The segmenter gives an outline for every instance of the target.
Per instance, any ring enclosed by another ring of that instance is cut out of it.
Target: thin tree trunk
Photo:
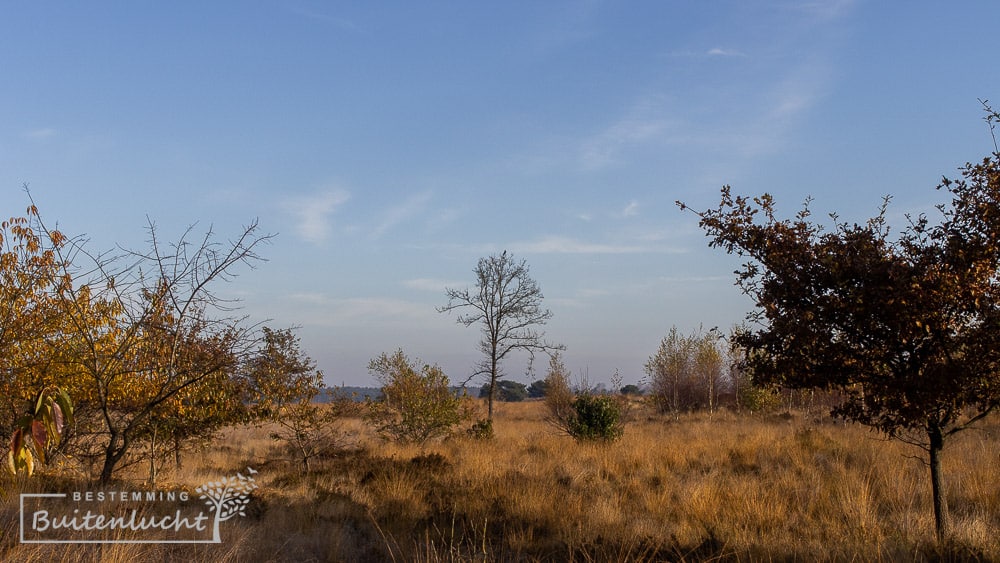
[[[679,392],[680,376],[680,372],[674,374],[672,389],[672,408],[674,420],[678,420],[680,408]]]
[[[715,379],[714,374],[710,374],[708,381],[708,410],[710,414],[714,414],[715,401],[714,403],[715,387]]]
[[[495,348],[491,358],[491,373],[490,392],[488,398],[488,415],[487,419],[491,422],[493,421],[494,403],[497,391],[497,362]]]
[[[175,469],[178,470],[182,469],[181,442],[179,437],[175,434],[173,438],[173,451],[174,455]]]
[[[950,535],[950,518],[946,492],[944,486],[941,462],[941,455],[944,444],[944,436],[939,425],[933,423],[928,425],[929,449],[929,462],[931,478],[933,504],[938,542],[944,542]]]
[[[111,482],[114,470],[117,464],[122,458],[126,452],[129,444],[128,440],[122,437],[119,433],[116,432],[111,434],[108,444],[105,449],[105,458],[100,477],[100,483],[105,485]]]
[[[299,448],[302,459],[304,473],[307,475],[311,472],[310,461],[310,453],[305,446],[300,444]]]
[[[158,427],[154,425],[153,431],[150,439],[149,450],[149,483],[151,486],[156,484],[157,475],[156,464],[156,440]]]

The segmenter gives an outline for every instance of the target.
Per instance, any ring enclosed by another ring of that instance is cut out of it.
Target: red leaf
[[[39,451],[44,450],[45,447],[48,441],[48,434],[42,421],[38,420],[33,420],[31,427],[31,431],[32,437]]]

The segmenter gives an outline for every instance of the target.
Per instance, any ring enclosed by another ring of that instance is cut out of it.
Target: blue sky
[[[546,328],[548,339],[566,344],[565,361],[574,372],[600,382],[618,368],[627,383],[641,380],[645,363],[669,328],[731,327],[751,305],[732,284],[737,261],[709,248],[693,216],[675,208],[677,198],[702,209],[715,203],[723,183],[744,195],[770,191],[789,215],[810,195],[819,218],[831,211],[858,221],[874,213],[883,195],[893,194],[892,217],[929,210],[943,198],[934,188],[940,178],[993,148],[977,98],[999,98],[997,2],[768,1],[764,2],[288,2],[6,3],[0,24],[0,215],[20,215],[28,202],[20,187],[27,181],[43,215],[68,233],[89,235],[92,249],[143,245],[147,215],[170,237],[192,223],[233,234],[253,217],[278,237],[262,253],[269,260],[223,289],[243,299],[244,312],[275,327],[297,325],[305,348],[333,383],[369,385],[368,359],[397,348],[442,367],[453,380],[462,380],[477,360],[478,331],[434,310],[445,303],[444,287],[471,285],[477,259],[506,249],[527,260],[554,317]],[[507,363],[509,377],[526,382],[524,357]]]

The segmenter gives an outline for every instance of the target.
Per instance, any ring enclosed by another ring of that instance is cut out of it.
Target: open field
[[[18,492],[50,492],[75,486],[54,475],[40,475],[29,481],[3,481],[0,559],[24,561],[457,561],[732,561],[971,560],[1000,561],[1000,421],[995,415],[977,429],[960,435],[945,451],[945,469],[956,539],[946,550],[935,546],[928,473],[913,446],[884,440],[860,426],[839,424],[819,415],[743,416],[727,413],[685,415],[675,420],[637,408],[622,440],[611,445],[579,444],[546,425],[541,402],[500,405],[494,442],[481,442],[462,437],[421,447],[380,443],[356,418],[343,422],[351,448],[339,455],[317,461],[311,474],[303,475],[295,463],[284,460],[265,429],[230,428],[203,450],[187,454],[182,469],[165,468],[159,489],[196,486],[250,466],[258,469],[256,492],[245,517],[223,522],[221,545],[18,546]]]

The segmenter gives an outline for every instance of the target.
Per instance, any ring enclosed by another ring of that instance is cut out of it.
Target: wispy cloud
[[[817,64],[805,68],[801,68],[791,73],[775,86],[772,96],[774,102],[767,116],[768,121],[779,120],[784,120],[795,117],[812,107],[816,100],[821,97],[826,88],[829,72],[821,65]]]
[[[332,215],[338,207],[350,199],[350,193],[341,189],[333,189],[306,196],[295,197],[285,201],[284,206],[295,218],[297,222],[295,229],[296,233],[304,240],[311,243],[321,243],[329,237],[332,229]]]
[[[514,252],[530,254],[632,254],[656,252],[664,252],[671,253],[679,251],[663,247],[644,246],[640,245],[599,243],[581,241],[568,237],[552,235],[533,241],[519,242],[509,245],[509,249]]]
[[[418,216],[425,211],[432,195],[431,191],[424,191],[413,195],[401,203],[388,208],[383,215],[382,220],[372,232],[372,238],[378,238],[398,225],[414,217]]]
[[[594,300],[613,294],[607,289],[585,288],[577,291],[572,296],[564,297],[554,297],[547,299],[547,303],[561,307],[572,307],[576,308],[585,307]]]
[[[291,8],[291,12],[299,16],[312,20],[323,23],[342,30],[347,31],[355,32],[359,31],[359,27],[353,21],[343,18],[299,7]]]
[[[745,106],[745,110],[730,120],[709,122],[699,129],[691,123],[679,128],[678,138],[683,139],[684,146],[698,146],[733,157],[746,164],[761,156],[774,154],[782,150],[788,142],[798,134],[797,127],[804,118],[826,94],[831,78],[832,72],[829,67],[820,57],[797,67],[785,70],[770,84],[755,95]]]
[[[459,287],[465,285],[465,282],[451,281],[432,278],[414,278],[416,279],[404,280],[401,284],[408,288],[422,291],[437,292],[443,292],[448,287]]]
[[[723,276],[720,275],[716,276],[666,276],[658,278],[660,282],[673,284],[676,283],[698,283],[724,281],[729,281],[733,279],[733,276]]]
[[[445,251],[481,254],[497,253],[504,250],[519,254],[639,254],[645,253],[670,254],[683,254],[691,251],[687,248],[664,244],[664,237],[631,237],[639,243],[621,243],[589,242],[567,236],[547,235],[536,239],[503,243],[436,243],[432,245],[415,245],[414,248],[427,249],[432,248]]]
[[[364,324],[374,321],[380,322],[393,321],[409,321],[428,318],[434,315],[435,310],[427,305],[399,299],[380,297],[335,298],[323,293],[313,292],[302,292],[288,295],[286,298],[293,303],[307,307],[310,313],[305,315],[314,317],[311,324],[320,324],[341,326],[345,325]]]
[[[635,200],[631,200],[621,211],[616,214],[617,217],[622,218],[632,217],[638,215],[640,207],[639,203]]]
[[[729,57],[736,58],[745,58],[749,56],[744,52],[736,49],[718,47],[713,47],[708,49],[684,49],[674,50],[663,54],[662,56],[677,59],[690,59],[723,58]]]
[[[634,105],[626,115],[581,143],[580,160],[584,168],[590,170],[603,168],[617,163],[621,158],[621,154],[630,147],[643,144],[662,135],[670,123],[662,117],[658,103],[654,100],[644,100]]]
[[[771,86],[765,98],[768,102],[760,106],[753,119],[748,120],[732,138],[735,143],[733,147],[734,152],[752,158],[762,154],[772,154],[780,150],[795,133],[796,128],[803,118],[825,95],[830,81],[831,71],[822,60],[812,60],[807,64],[791,69]]]
[[[731,49],[725,49],[716,47],[711,49],[706,52],[706,55],[713,57],[746,57],[746,54],[740,51]]]
[[[323,306],[332,304],[335,301],[326,295],[326,294],[318,292],[298,292],[287,295],[287,299],[292,301],[314,305]]]
[[[33,129],[25,132],[24,135],[26,138],[36,140],[41,140],[49,138],[54,136],[58,133],[55,129],[51,128],[40,128],[36,129]]]

